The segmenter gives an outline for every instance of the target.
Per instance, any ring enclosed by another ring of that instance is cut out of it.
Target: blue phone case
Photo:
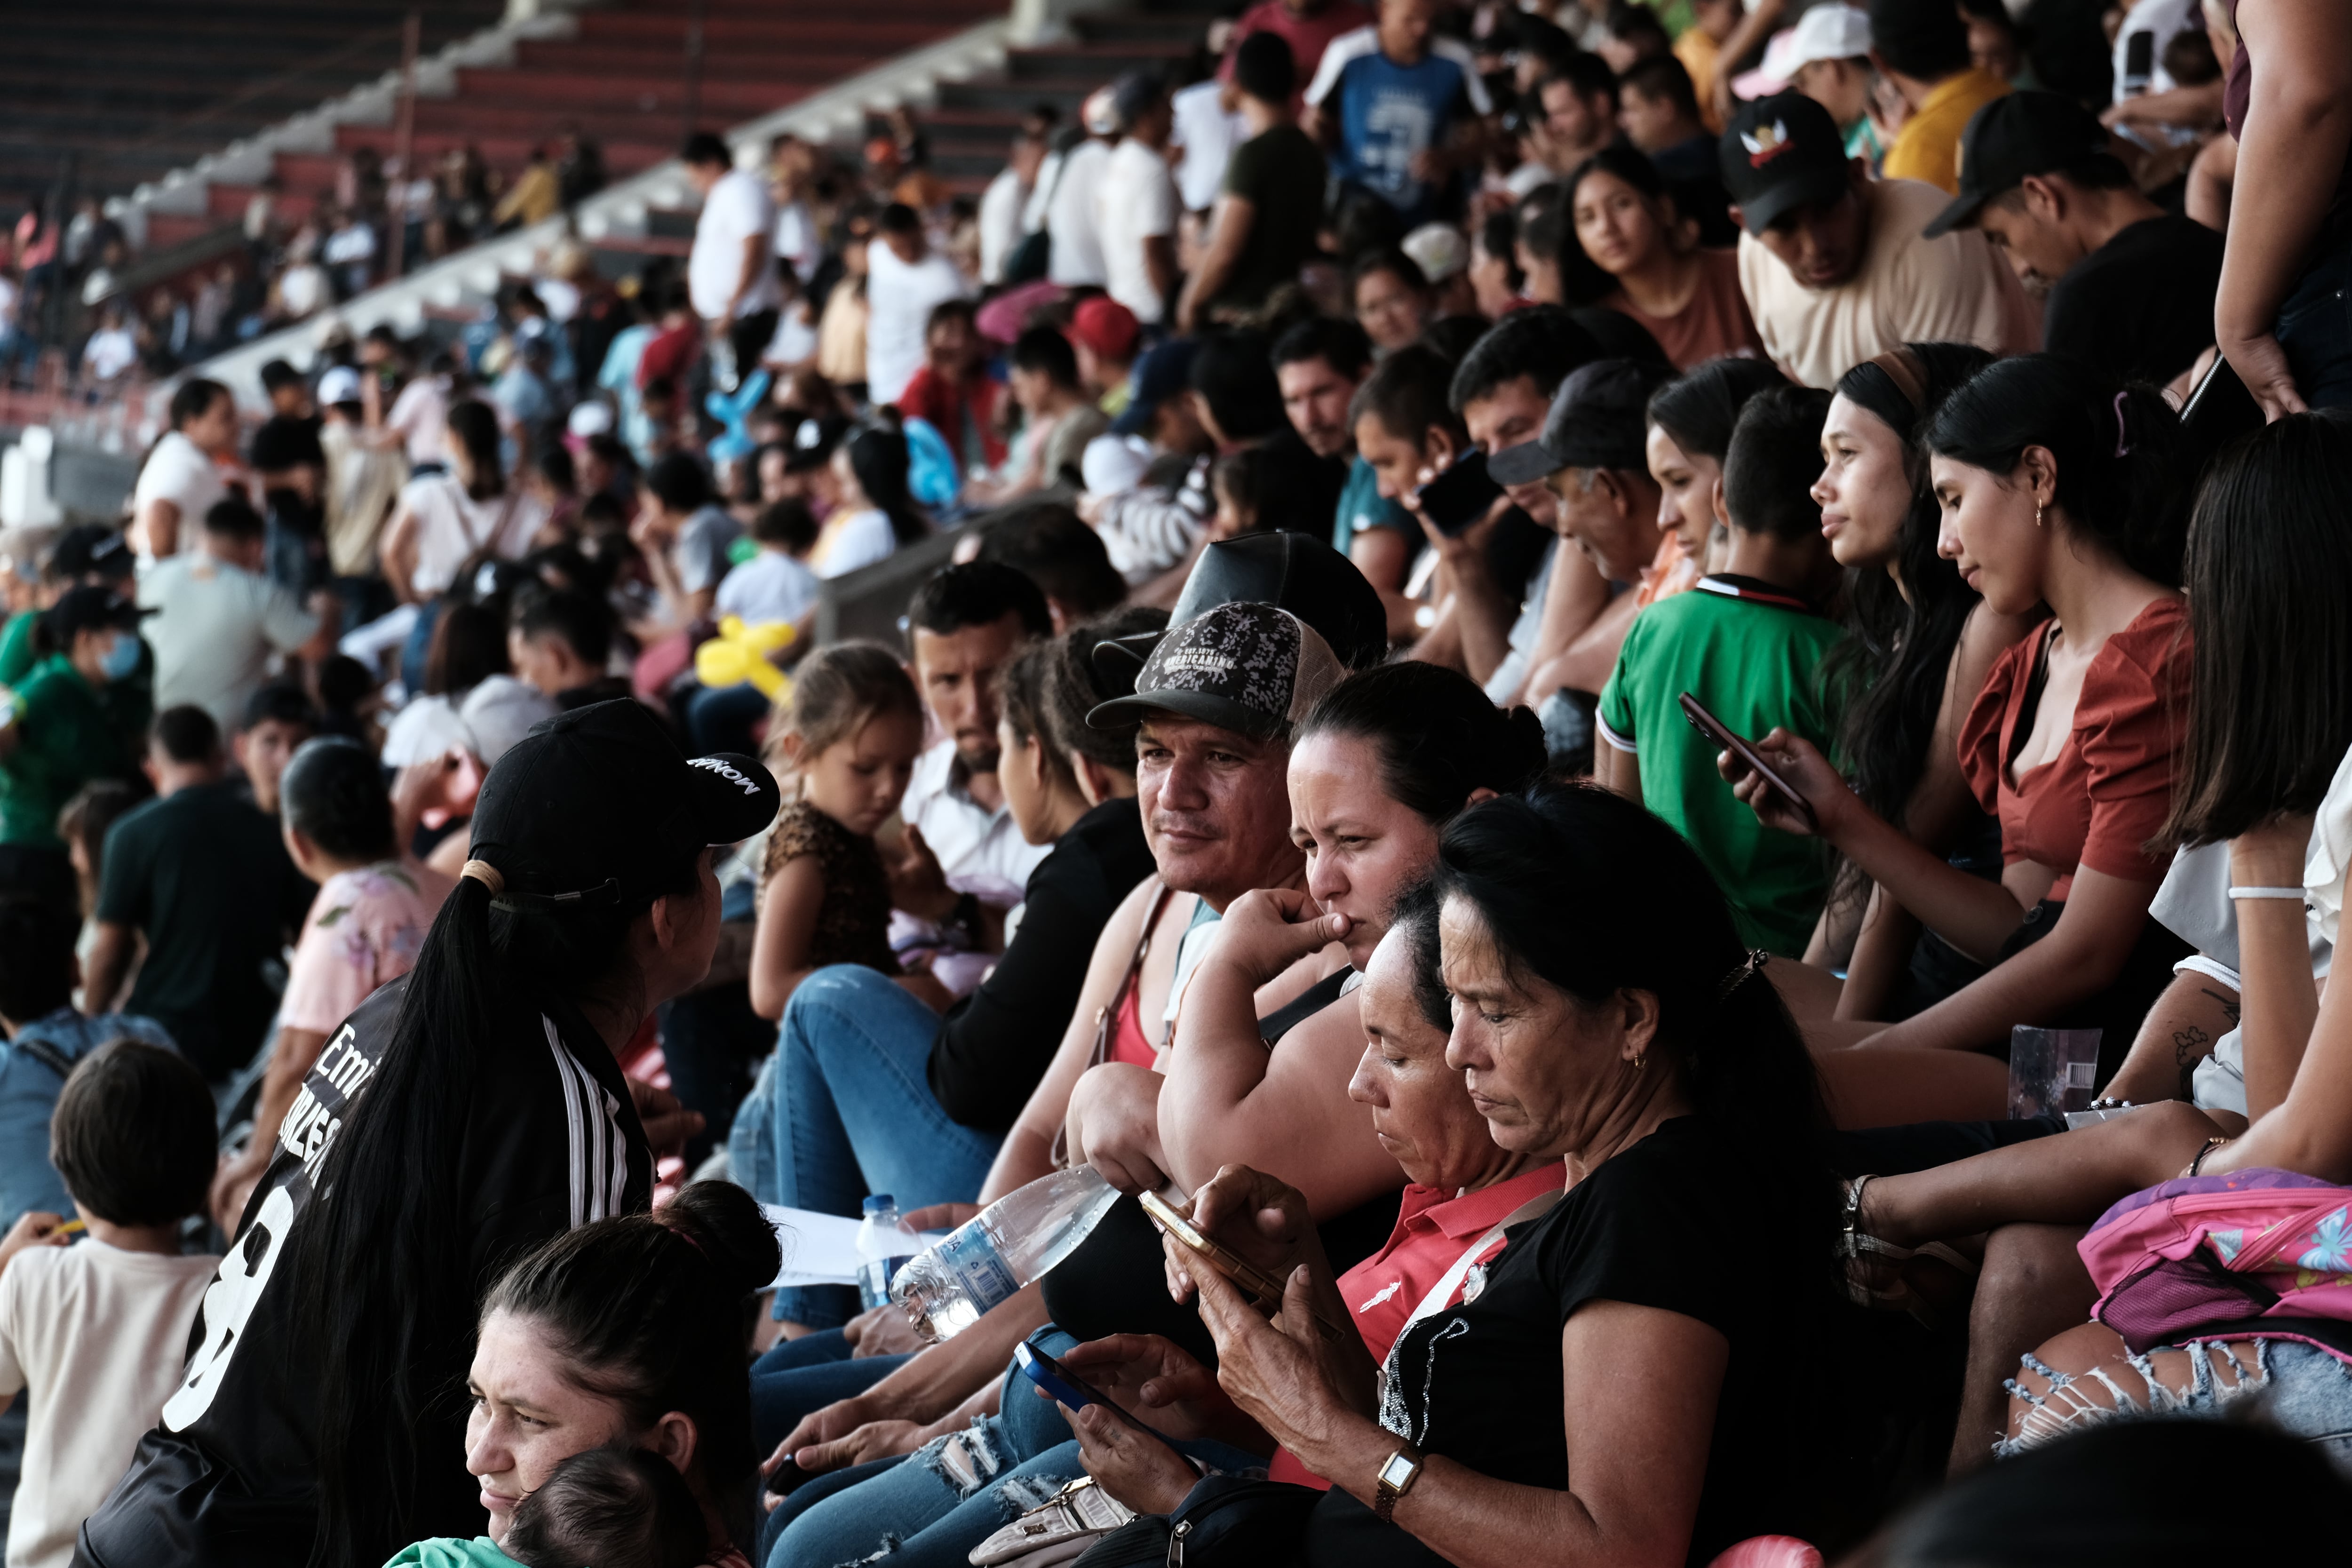
[[[1017,1365],[1025,1375],[1064,1405],[1074,1411],[1101,1401],[1087,1385],[1061,1371],[1057,1364],[1034,1351],[1025,1342],[1016,1345],[1014,1353]]]

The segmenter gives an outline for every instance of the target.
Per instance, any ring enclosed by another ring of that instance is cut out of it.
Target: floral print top
[[[296,946],[279,1013],[280,1026],[330,1035],[371,993],[410,971],[439,908],[455,885],[453,879],[413,859],[396,858],[333,875],[319,889]]]

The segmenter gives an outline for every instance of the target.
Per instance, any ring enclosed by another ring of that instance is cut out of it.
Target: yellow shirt
[[[1900,128],[1885,156],[1882,175],[1888,179],[1916,179],[1937,186],[1949,195],[1958,195],[1961,137],[1967,124],[1979,107],[2012,90],[2007,81],[1974,67],[1937,84]]]
[[[1691,79],[1703,121],[1709,132],[1720,136],[1724,122],[1715,105],[1715,89],[1720,49],[1718,41],[1698,26],[1690,26],[1673,43],[1672,53],[1685,68]]]

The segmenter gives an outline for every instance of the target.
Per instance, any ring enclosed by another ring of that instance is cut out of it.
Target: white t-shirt
[[[110,381],[126,372],[136,363],[138,355],[135,339],[127,328],[117,326],[95,331],[86,342],[82,357],[86,373],[98,381]]]
[[[887,515],[877,508],[827,520],[810,563],[818,578],[834,578],[887,558],[897,548],[897,538]]]
[[[792,263],[798,279],[805,285],[824,257],[824,245],[815,221],[805,203],[797,199],[778,205],[772,249],[776,256]]]
[[[1962,228],[1928,241],[1920,233],[1950,199],[1940,189],[1918,181],[1896,180],[1869,182],[1870,226],[1863,264],[1849,281],[1822,290],[1806,287],[1750,234],[1738,237],[1738,262],[1740,285],[1768,357],[1802,385],[1829,390],[1853,366],[1907,342],[1969,342],[1997,355],[2032,353],[2040,347],[2040,314],[2012,271],[1981,232]]]
[[[226,732],[239,722],[247,701],[267,678],[272,654],[291,652],[309,641],[318,629],[318,619],[282,584],[197,549],[159,563],[139,579],[137,595],[140,606],[158,612],[144,622],[141,632],[155,654],[154,700],[158,710],[186,703],[205,708]]]
[[[0,339],[14,332],[17,324],[20,293],[14,282],[5,277],[0,277]]]
[[[977,216],[982,283],[992,284],[1002,281],[1005,263],[1028,232],[1023,216],[1031,194],[1013,168],[1007,166],[992,180],[982,197]]]
[[[150,502],[162,500],[175,504],[178,513],[177,549],[192,548],[195,531],[212,506],[227,496],[227,486],[214,460],[184,434],[175,430],[163,436],[139,475],[131,506],[134,521],[131,540],[142,563],[155,559],[141,519]]]
[[[1173,144],[1182,151],[1174,174],[1184,208],[1196,213],[1210,210],[1222,188],[1231,154],[1248,136],[1245,121],[1239,113],[1226,110],[1223,103],[1223,84],[1212,79],[1177,91],[1171,99]]]
[[[867,247],[868,278],[866,294],[869,315],[866,334],[866,371],[869,400],[877,405],[894,403],[923,363],[925,331],[931,310],[946,300],[967,296],[971,291],[966,279],[944,253],[933,249],[912,265],[902,260],[878,238]]]
[[[820,579],[810,567],[778,550],[763,548],[755,558],[733,569],[719,584],[714,601],[719,615],[738,616],[749,626],[781,622],[796,623],[818,602]]]
[[[442,474],[412,480],[402,491],[402,502],[415,516],[416,564],[411,583],[420,596],[430,597],[447,590],[468,560],[486,548],[501,559],[513,560],[524,554],[547,519],[547,506],[536,497],[511,485],[503,494],[484,501],[474,500],[453,475]]]
[[[1112,152],[1097,191],[1097,224],[1107,277],[1107,288],[1112,298],[1128,308],[1144,324],[1160,321],[1167,302],[1152,283],[1143,250],[1147,239],[1175,233],[1179,195],[1166,159],[1160,152],[1129,138]]]
[[[278,299],[286,317],[290,320],[306,318],[320,310],[327,302],[329,285],[325,271],[316,263],[302,261],[289,267],[279,276]]]
[[[772,237],[778,218],[766,183],[744,170],[731,170],[719,180],[704,200],[688,260],[688,289],[695,313],[707,321],[720,318],[740,281],[744,241],[754,236]],[[734,311],[735,320],[777,306],[781,297],[772,268],[764,267]]]
[[[1100,140],[1088,140],[1066,153],[1057,184],[1053,185],[1045,220],[1051,237],[1048,280],[1066,286],[1106,286],[1108,276],[1097,225],[1097,188],[1110,164],[1112,148]]]
[[[448,403],[448,385],[438,376],[422,375],[404,385],[386,417],[386,426],[401,434],[411,466],[446,461],[446,425]]]
[[[220,1259],[210,1256],[176,1257],[124,1251],[90,1237],[67,1248],[27,1248],[0,1272],[0,1393],[29,1392],[26,1444],[5,1544],[9,1568],[67,1568],[80,1525],[109,1496],[180,1380],[191,1324]]]

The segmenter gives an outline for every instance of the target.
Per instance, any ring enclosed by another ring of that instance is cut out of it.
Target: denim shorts
[[[2339,1468],[2352,1474],[2352,1367],[2326,1350],[2294,1339],[2231,1337],[2165,1347],[2190,1351],[2191,1384],[2179,1394],[2158,1382],[2148,1356],[2135,1353],[2127,1359],[2149,1390],[2146,1402],[2127,1392],[2099,1367],[2081,1373],[2056,1373],[2029,1352],[2023,1366],[2051,1383],[2047,1394],[2034,1394],[2011,1379],[2007,1388],[2032,1406],[2020,1424],[2020,1436],[1995,1444],[1996,1456],[2006,1458],[2071,1433],[2115,1420],[2157,1417],[2213,1419],[2249,1401],[2259,1401],[2260,1414],[2274,1429],[2317,1446]],[[2215,1372],[2209,1349],[2219,1350],[2235,1376],[2226,1386]],[[2086,1397],[2081,1388],[2086,1381],[2102,1384],[2114,1406]]]

